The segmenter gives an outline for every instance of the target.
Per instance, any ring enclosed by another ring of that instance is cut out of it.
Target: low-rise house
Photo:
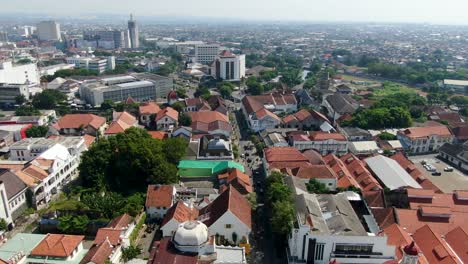
[[[27,186],[16,174],[8,170],[0,169],[0,218],[5,220],[9,226],[13,226],[13,222],[22,214],[27,207],[27,200],[26,196]]]
[[[147,101],[149,102],[142,103],[139,107],[139,111],[140,123],[147,127],[151,126],[152,119],[161,111],[160,107],[153,101]]]
[[[113,112],[113,120],[107,129],[105,130],[104,135],[107,136],[115,135],[119,133],[122,133],[127,129],[131,127],[138,127],[138,120],[132,115],[125,111],[121,112]]]
[[[261,133],[264,134],[263,138],[263,142],[264,140],[266,146],[271,147],[286,147],[290,145],[288,143],[282,134],[274,132],[275,133]]]
[[[166,130],[164,131],[170,130],[176,127],[177,127],[178,121],[178,117],[179,113],[171,107],[167,107],[160,111],[159,111],[155,118],[156,126],[158,130]]]
[[[308,157],[301,153],[298,149],[291,147],[271,147],[264,150],[264,155],[263,162],[266,174],[269,175],[269,171],[276,169],[278,170],[291,169],[302,167],[309,167],[312,165]]]
[[[439,157],[453,165],[455,167],[461,170],[466,173],[468,173],[468,143],[464,142],[466,143],[461,144],[457,144],[447,143],[445,144],[440,147],[439,152]]]
[[[192,121],[191,126],[193,134],[207,134],[221,136],[221,135],[229,138],[232,132],[232,127],[230,123],[229,118],[225,115],[219,112],[215,111],[201,111],[197,112],[189,112]]]
[[[391,190],[396,190],[409,187],[418,189],[422,188],[407,172],[394,160],[381,155],[376,156],[365,159],[367,166],[376,178],[378,178],[383,185],[384,186]]]
[[[149,219],[163,219],[168,209],[175,203],[176,197],[176,187],[169,185],[149,185],[147,191],[145,206],[147,215]]]
[[[400,141],[407,152],[411,154],[422,154],[436,152],[443,144],[447,143],[451,143],[454,141],[454,137],[450,131],[446,126],[440,125],[439,126],[421,127],[414,127],[406,129],[402,131],[398,132],[397,137]]]
[[[184,180],[196,179],[203,178],[203,179],[210,178],[226,171],[230,168],[238,168],[241,172],[245,172],[244,166],[238,163],[231,161],[209,160],[181,160],[178,165],[179,173],[180,177]]]
[[[290,139],[290,144],[294,147],[300,150],[304,150],[313,149],[324,155],[332,153],[334,154],[341,155],[348,153],[348,143],[346,139],[342,134],[338,133],[330,133],[318,131],[314,131],[307,135],[306,134],[300,135],[293,135]]]
[[[303,167],[292,169],[286,170],[287,174],[291,175],[304,182],[304,183],[308,183],[311,179],[315,179],[316,181],[325,185],[330,191],[335,191],[337,187],[337,181],[338,177],[334,171],[327,165],[321,164],[323,165],[312,165],[309,167]]]
[[[360,156],[368,156],[372,155],[381,151],[376,141],[357,141],[355,142],[349,142],[349,151],[355,155]]]
[[[235,242],[243,240],[248,241],[250,233],[252,229],[251,208],[248,200],[244,197],[234,188],[230,186],[211,203],[206,207],[201,209],[199,213],[199,220],[208,226],[210,233],[218,234],[221,238],[235,243]]]
[[[287,116],[283,118],[283,126],[287,128],[297,128],[300,130],[308,130],[320,128],[321,125],[325,122],[329,122],[328,118],[319,112],[312,110],[310,111],[303,109],[295,113]]]
[[[172,132],[171,136],[174,137],[179,137],[187,139],[185,140],[190,140],[192,136],[192,127],[180,126]]]
[[[276,128],[280,126],[282,121],[274,112],[283,112],[287,113],[297,111],[297,102],[294,95],[285,95],[277,93],[272,93],[272,94],[253,96],[245,96],[242,100],[241,108],[248,124],[249,128],[256,132],[271,128]]]
[[[360,128],[354,127],[339,127],[339,131],[345,136],[348,141],[368,141],[372,140],[372,134],[368,131]]]
[[[333,123],[341,117],[348,114],[352,114],[360,107],[357,101],[353,99],[350,95],[338,93],[333,94],[329,95],[324,98],[322,104],[328,111],[328,115]]]
[[[229,187],[230,186],[237,189],[242,195],[246,195],[253,192],[253,189],[251,181],[249,176],[238,169],[234,168],[230,169],[227,169],[229,170],[225,173],[218,175],[218,179],[220,188],[220,191]]]
[[[468,139],[468,126],[465,122],[463,125],[461,125],[454,127],[451,128],[451,131],[455,138],[455,141],[458,143],[463,143],[467,141]]]
[[[184,110],[184,112],[188,112],[207,111],[211,111],[209,104],[200,97],[196,97],[194,98],[187,98],[183,101],[185,105]]]
[[[72,262],[78,263],[84,256],[87,252],[83,245],[84,236],[73,235],[51,234],[47,234],[42,241],[33,248],[30,253],[27,259],[26,258],[26,263],[42,263],[49,264],[58,263],[55,261],[63,261],[63,263]]]
[[[69,135],[78,135],[89,134],[95,136],[97,136],[103,133],[106,127],[106,119],[103,117],[97,116],[93,114],[67,114],[59,119],[53,126],[60,134]]]
[[[197,159],[202,160],[208,159],[209,160],[231,160],[234,158],[231,143],[228,139],[223,137],[217,136],[205,135],[198,141],[199,143]]]
[[[172,236],[175,232],[180,224],[189,221],[193,221],[198,218],[199,212],[197,208],[193,207],[193,203],[185,204],[183,201],[179,200],[168,210],[161,223],[161,227],[160,228],[162,232],[163,237]]]

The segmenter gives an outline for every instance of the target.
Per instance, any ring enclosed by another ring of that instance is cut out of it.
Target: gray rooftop
[[[394,160],[380,155],[365,159],[365,161],[376,177],[378,177],[385,186],[391,190],[400,189],[398,188],[404,187],[423,188]]]
[[[143,87],[148,86],[154,86],[154,84],[152,82],[148,81],[137,81],[133,82],[123,83],[115,85],[116,87],[125,88]]]

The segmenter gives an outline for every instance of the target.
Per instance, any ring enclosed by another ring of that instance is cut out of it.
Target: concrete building
[[[3,42],[8,42],[8,36],[7,32],[0,31],[0,43]]]
[[[204,44],[200,45],[196,45],[195,48],[195,62],[203,64],[208,64],[212,62],[216,59],[219,54],[220,50],[220,46],[217,44]]]
[[[125,48],[125,31],[119,30],[97,30],[93,31],[85,31],[83,34],[83,42],[79,42],[81,46],[92,47],[107,49],[114,49]]]
[[[454,141],[454,137],[449,129],[443,125],[438,126],[426,127],[411,127],[397,133],[397,137],[400,141],[403,147],[408,153],[415,154],[419,154],[432,153],[437,151],[443,144],[447,143],[451,143]]]
[[[386,187],[391,190],[396,190],[402,188],[410,187],[416,189],[420,189],[422,188],[420,184],[414,180],[412,176],[394,160],[387,157],[380,155],[379,155],[365,159],[367,166],[376,178]]]
[[[23,211],[27,208],[27,201],[26,196],[27,186],[17,175],[10,171],[2,169],[0,169],[0,218],[5,220],[9,226],[11,225],[15,219],[19,217]]]
[[[101,74],[102,73],[103,73],[107,70],[114,70],[115,68],[115,58],[114,56],[110,56],[106,58],[88,57],[82,57],[76,56],[78,57],[71,57],[66,59],[67,63],[70,64],[74,64],[76,68],[86,69],[96,71]]]
[[[15,104],[16,102],[15,98],[22,95],[28,100],[30,96],[28,85],[16,84],[0,83],[0,103],[8,103]]]
[[[39,40],[46,41],[61,41],[61,39],[60,24],[55,21],[42,21],[37,24],[37,33]]]
[[[130,43],[130,47],[128,48],[135,49],[139,48],[139,33],[138,26],[136,20],[133,19],[133,15],[131,13],[130,18],[130,19],[128,22],[128,38]]]
[[[39,72],[36,64],[30,63],[31,64],[15,65],[10,61],[0,61],[0,83],[21,84],[40,84],[40,79]]]
[[[229,81],[240,81],[245,75],[245,54],[239,55],[233,54],[229,51],[225,50],[214,59],[209,70],[209,74],[213,76],[214,78]]]
[[[345,192],[337,194],[311,194],[295,185],[288,176],[285,181],[293,191],[295,197],[296,217],[294,227],[288,239],[287,255],[289,263],[306,263],[327,264],[334,260],[338,263],[378,263],[382,264],[394,259],[395,247],[387,245],[387,236],[377,236],[380,230],[370,210],[358,194],[353,192]]]
[[[106,100],[110,100],[114,102],[120,102],[125,101],[128,97],[132,97],[134,100],[139,101],[155,100],[158,98],[164,98],[173,87],[173,80],[170,78],[148,73],[144,73],[142,74],[136,74],[125,76],[110,77],[94,80],[85,81],[80,88],[80,94],[82,99],[94,106],[98,106]]]
[[[457,80],[445,79],[443,82],[443,87],[447,89],[453,89],[457,91],[465,93],[465,94],[468,93],[468,81],[464,80]]]

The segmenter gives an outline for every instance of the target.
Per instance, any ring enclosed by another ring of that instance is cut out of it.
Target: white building
[[[236,55],[226,50],[219,54],[212,63],[209,71],[210,75],[211,75],[217,79],[220,79],[228,81],[239,81],[245,77],[245,54],[240,55]]]
[[[290,141],[291,145],[299,150],[303,150],[314,149],[322,155],[326,155],[331,153],[338,155],[345,155],[348,151],[348,142],[342,134],[338,133],[330,133],[318,131],[314,131],[309,135],[294,135],[290,136]]]
[[[115,58],[114,56],[110,56],[106,58],[88,57],[82,57],[76,56],[74,57],[70,57],[66,59],[67,63],[70,64],[74,64],[76,68],[86,69],[91,70],[97,71],[99,74],[103,73],[107,70],[114,70],[115,68]]]
[[[60,64],[52,65],[40,68],[40,75],[43,76],[50,75],[54,75],[55,73],[56,72],[60,70],[73,69],[76,67],[76,64],[74,63],[67,64],[63,63]]]
[[[23,211],[27,208],[27,202],[26,195],[27,187],[25,183],[17,176],[13,172],[6,170],[0,170],[0,218],[5,220],[9,225],[13,223],[14,220],[20,216]]]
[[[29,89],[28,85],[18,84],[14,84],[0,83],[0,103],[10,103],[15,104],[16,102],[16,97],[19,96],[23,95],[26,100],[28,100],[30,96]]]
[[[446,143],[451,143],[454,141],[454,137],[450,130],[444,125],[439,126],[425,127],[411,127],[397,133],[397,136],[406,152],[413,154],[419,154],[432,153],[438,151],[440,147]]]
[[[196,45],[195,48],[195,62],[203,64],[208,64],[212,62],[216,59],[219,54],[220,50],[220,46],[217,44],[204,44],[200,45]]]
[[[4,61],[0,63],[0,83],[19,84],[40,84],[40,77],[38,69],[36,64],[32,64],[15,65],[10,61]]]
[[[466,93],[468,92],[468,81],[464,80],[457,80],[445,79],[443,82],[443,84],[444,88],[449,89],[453,89],[461,92]]]
[[[381,150],[378,146],[376,141],[358,141],[354,142],[349,142],[349,150],[355,155],[371,155],[375,153],[377,153]]]
[[[37,34],[40,40],[47,41],[61,41],[61,39],[60,24],[54,21],[43,21],[38,24],[37,25]]]
[[[359,195],[353,192],[347,192],[336,194],[311,194],[304,190],[298,188],[290,181],[289,184],[295,194],[296,217],[294,227],[288,239],[287,253],[288,257],[288,263],[307,263],[326,264],[335,259],[339,263],[369,263],[382,264],[395,258],[395,247],[387,245],[387,236],[377,236],[380,230],[371,212]],[[362,209],[360,217],[353,207]]]
[[[176,187],[169,185],[149,185],[147,190],[146,203],[145,201],[146,212],[148,216],[148,219],[163,219],[167,211],[172,207],[175,202],[176,196]]]

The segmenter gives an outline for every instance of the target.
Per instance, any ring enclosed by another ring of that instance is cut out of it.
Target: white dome
[[[173,237],[173,241],[175,245],[179,250],[186,251],[193,251],[189,248],[194,247],[197,248],[207,242],[209,238],[208,233],[208,229],[206,225],[199,221],[188,221],[180,224]]]
[[[222,139],[212,139],[208,144],[208,149],[218,149],[229,150],[229,143]]]

